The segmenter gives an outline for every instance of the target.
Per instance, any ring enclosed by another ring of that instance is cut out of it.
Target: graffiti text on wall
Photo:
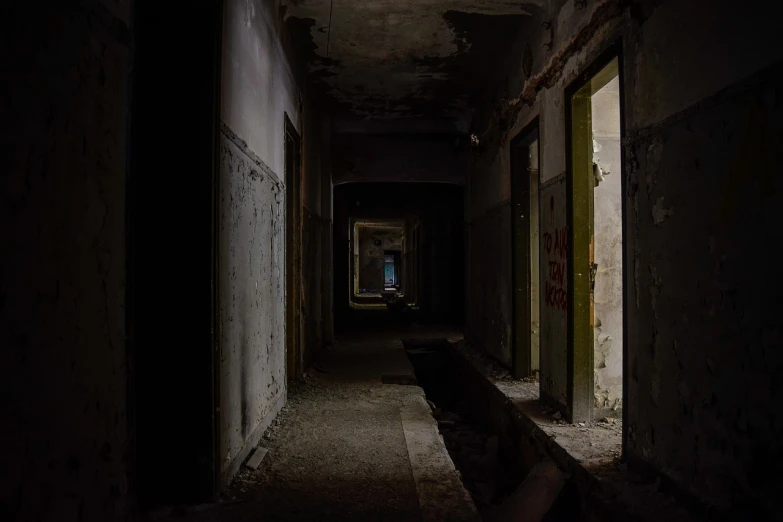
[[[548,264],[546,268],[547,277],[545,283],[545,302],[547,306],[564,311],[567,311],[568,303],[567,293],[565,287],[567,252],[567,227],[554,228],[554,233],[548,232],[544,232],[543,237],[544,247],[547,254]]]

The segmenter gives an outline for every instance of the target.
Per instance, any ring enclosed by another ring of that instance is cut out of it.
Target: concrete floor
[[[341,520],[426,522],[431,520],[480,521],[472,500],[464,488],[443,443],[422,391],[418,386],[382,383],[382,377],[413,376],[413,371],[400,341],[392,337],[363,336],[337,343],[306,376],[305,381],[290,388],[288,403],[260,444],[270,450],[258,470],[242,469],[221,503],[186,513],[185,519],[195,521],[218,520],[232,522],[256,520],[274,521]],[[173,513],[161,513],[161,518],[171,518]]]

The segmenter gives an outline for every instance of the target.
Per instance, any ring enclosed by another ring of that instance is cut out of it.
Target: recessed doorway
[[[624,222],[621,144],[621,90],[618,59],[616,55],[591,71],[592,75],[584,77],[569,89],[568,108],[570,143],[568,178],[570,243],[569,284],[570,315],[569,320],[569,411],[572,422],[590,420],[601,417],[620,417],[623,402],[624,297],[625,271],[623,254]]]
[[[524,129],[512,143],[511,152],[512,232],[512,369],[515,377],[520,378],[534,375],[539,372],[540,351],[540,294],[539,289],[540,259],[539,238],[540,234],[539,217],[539,136],[538,119]]]

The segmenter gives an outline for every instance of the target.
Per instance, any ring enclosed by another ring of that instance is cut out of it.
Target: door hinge
[[[595,263],[591,263],[590,270],[590,292],[594,292],[597,270],[598,265]]]

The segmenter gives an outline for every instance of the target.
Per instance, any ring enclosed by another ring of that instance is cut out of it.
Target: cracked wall
[[[220,357],[221,436],[220,440],[221,472],[227,472],[236,458],[242,454],[247,442],[253,440],[259,427],[271,421],[285,400],[286,387],[285,358],[285,253],[284,186],[273,174],[264,171],[250,155],[223,134],[221,140],[219,255]]]
[[[11,3],[3,18],[1,59],[5,77],[0,114],[4,160],[3,173],[0,177],[0,231],[3,241],[0,281],[0,343],[4,359],[0,365],[4,389],[0,512],[6,520],[108,521],[128,518],[128,480],[127,371],[125,335],[125,235],[127,86],[131,61],[128,2],[87,1],[72,5]]]

